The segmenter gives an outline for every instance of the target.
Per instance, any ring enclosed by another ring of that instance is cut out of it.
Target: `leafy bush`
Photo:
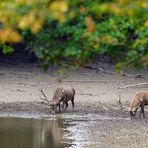
[[[17,42],[23,40],[25,43],[27,48],[33,50],[38,57],[44,60],[45,64],[48,65],[52,63],[57,64],[62,64],[64,63],[73,64],[78,66],[82,66],[87,63],[92,61],[94,55],[99,54],[105,55],[111,57],[114,64],[118,64],[115,67],[120,68],[125,65],[125,66],[136,67],[136,68],[148,66],[148,49],[147,51],[148,43],[148,4],[147,0],[138,0],[134,1],[126,0],[93,0],[95,1],[87,0],[62,0],[48,1],[30,0],[32,1],[24,0],[13,0],[13,2],[7,0],[0,5],[0,18],[1,24],[0,35],[1,45],[10,42]],[[10,11],[5,10],[9,7]]]

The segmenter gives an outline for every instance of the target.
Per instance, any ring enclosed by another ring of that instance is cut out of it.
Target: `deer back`
[[[74,88],[70,87],[63,87],[63,99],[67,101],[68,101],[74,98],[75,92]]]
[[[133,110],[138,108],[139,106],[140,108],[141,102],[144,102],[145,105],[148,105],[148,92],[138,92],[134,97],[132,100],[131,104],[130,105],[130,109]]]

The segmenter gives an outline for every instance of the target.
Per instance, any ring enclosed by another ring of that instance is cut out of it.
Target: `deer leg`
[[[65,112],[68,106],[68,102],[66,100],[65,102],[65,106],[66,104],[64,111]]]
[[[61,113],[61,109],[60,102],[58,106],[59,106],[59,113]]]
[[[145,118],[144,106],[143,109],[143,118]]]
[[[144,106],[144,102],[142,100],[142,106],[141,104],[142,108],[141,109],[143,114],[143,118],[145,118]]]
[[[59,108],[59,112],[61,113],[61,105],[60,104],[63,100],[64,99],[60,99],[58,102],[58,104],[57,104]]]
[[[65,101],[63,100],[62,108],[62,112],[64,112]]]
[[[141,118],[142,110],[142,104],[140,108],[140,113],[139,118]]]
[[[72,98],[71,101],[73,109],[74,111],[74,98]]]
[[[144,107],[144,102],[142,100],[141,104],[140,108],[141,106],[139,118],[141,118],[141,114],[143,114],[143,118],[145,118]]]

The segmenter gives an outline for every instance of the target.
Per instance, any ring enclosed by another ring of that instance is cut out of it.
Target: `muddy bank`
[[[40,102],[20,102],[8,103],[2,102],[4,103],[0,103],[0,117],[22,117],[31,118],[46,117],[50,117],[54,116],[51,114],[51,108],[48,106]],[[82,104],[78,103],[76,103],[75,105],[75,109],[73,112],[73,110],[70,103],[65,113],[59,113],[58,108],[56,114],[57,115],[62,116],[63,114],[68,116],[69,115],[84,115],[90,114],[103,115],[111,117],[124,117],[129,118],[129,114],[127,110],[122,110],[118,104],[111,105],[110,103],[109,105],[101,103],[93,104],[94,103],[88,105],[87,103]]]
[[[82,147],[83,148],[97,148],[95,147],[106,148],[110,147],[115,148],[124,148],[126,147],[131,148],[135,147],[139,148],[143,148],[148,146],[147,126],[147,120],[140,120],[132,121],[125,118],[108,118],[110,119],[102,120],[101,119],[90,121],[92,120],[79,122],[77,121],[73,121],[73,126],[68,127],[69,134],[67,134],[67,138],[72,140],[72,144],[73,144],[72,148]]]
[[[49,100],[52,98],[54,90],[58,86],[67,86],[69,85],[74,87],[76,91],[75,100],[75,113],[82,113],[86,114],[90,113],[103,114],[108,114],[114,116],[127,116],[127,111],[121,109],[118,103],[119,99],[120,98],[123,105],[128,106],[132,98],[137,91],[143,90],[147,90],[148,86],[148,70],[134,71],[129,70],[120,75],[115,73],[113,65],[108,62],[106,63],[100,60],[82,69],[72,69],[74,70],[66,69],[62,76],[57,71],[60,69],[57,67],[50,67],[47,73],[44,72],[43,69],[39,68],[37,64],[17,64],[16,61],[14,65],[9,62],[5,64],[5,62],[0,61],[0,91],[1,89],[0,98],[0,115],[9,114],[25,114],[23,113],[32,114],[50,115],[50,108],[42,104],[39,97],[41,94],[39,90],[43,88]],[[66,113],[73,114],[70,102]]]

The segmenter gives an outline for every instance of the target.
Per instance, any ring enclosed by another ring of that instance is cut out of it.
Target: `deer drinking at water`
[[[56,108],[59,107],[59,112],[61,112],[61,108],[60,103],[63,102],[62,107],[62,111],[64,111],[65,113],[65,111],[68,106],[68,101],[70,101],[70,99],[73,107],[74,109],[74,105],[75,89],[73,87],[69,86],[66,87],[57,87],[55,90],[52,98],[51,101],[48,100],[45,94],[42,89],[40,90],[44,97],[44,99],[40,97],[40,99],[41,99],[46,102],[43,102],[43,103],[48,105],[51,106],[52,112],[54,114],[55,114]]]
[[[140,108],[140,113],[139,118],[141,118],[141,114],[143,114],[143,118],[145,118],[144,107],[146,105],[148,105],[148,91],[140,91],[142,92],[138,92],[133,98],[130,104],[130,106],[129,110],[131,118],[135,118],[136,113],[138,108]]]

